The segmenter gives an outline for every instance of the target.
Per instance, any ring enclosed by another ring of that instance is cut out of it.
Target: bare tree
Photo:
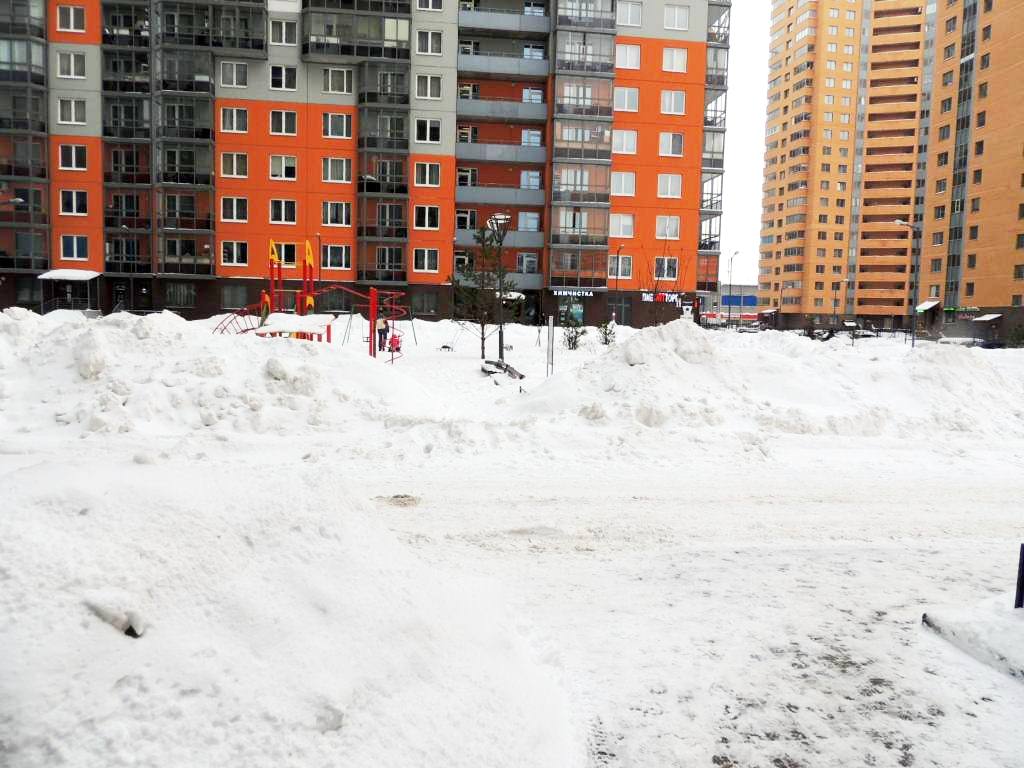
[[[502,327],[494,322],[505,317],[499,299],[513,291],[514,287],[502,259],[501,238],[491,229],[484,225],[473,235],[480,249],[459,268],[455,283],[455,318],[465,327],[469,327],[480,340],[481,359],[486,359],[486,339]],[[500,350],[499,359],[503,358],[503,350]]]

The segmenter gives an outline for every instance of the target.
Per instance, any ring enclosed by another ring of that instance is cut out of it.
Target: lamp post
[[[727,326],[727,328],[731,327],[732,301],[733,279],[733,261],[735,256],[739,254],[739,250],[733,252],[729,259],[729,284]]]
[[[851,281],[847,278],[844,279],[834,282],[833,297],[833,328],[837,327],[838,323],[838,294],[840,285]]]
[[[498,283],[498,328],[499,361],[504,362],[504,294],[503,242],[509,229],[511,217],[508,213],[495,213],[488,220],[488,225],[496,251],[495,273]]]
[[[616,304],[618,304],[619,294],[619,281],[621,273],[621,251],[624,245],[620,243],[617,247],[615,257],[615,282]],[[614,309],[612,312],[612,319],[614,322],[618,322],[615,311]]]
[[[920,228],[903,219],[896,219],[892,223],[909,229],[911,233],[911,276],[912,282],[911,303],[909,309],[909,313],[911,328],[911,338],[912,348],[916,347],[916,331],[917,325],[916,316],[918,300],[919,255],[919,247],[914,244],[920,236]]]
[[[317,244],[317,283],[316,288],[319,289],[321,285],[322,281],[323,255],[321,240],[321,233],[319,232],[314,233]]]

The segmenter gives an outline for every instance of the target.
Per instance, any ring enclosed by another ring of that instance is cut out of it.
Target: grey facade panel
[[[455,155],[457,159],[490,162],[545,163],[547,155],[546,147],[477,143],[457,143],[455,147]]]
[[[537,231],[513,231],[508,232],[504,241],[504,248],[543,248],[545,237],[543,232]],[[477,231],[466,229],[456,229],[455,245],[461,247],[472,247],[477,245],[475,237]]]
[[[545,205],[545,190],[524,189],[509,187],[479,187],[459,186],[456,190],[456,203],[470,203],[504,205],[538,206]]]
[[[48,45],[48,97],[49,131],[55,135],[102,136],[102,61],[101,48],[96,45],[78,45],[61,43]],[[84,99],[86,103],[86,121],[84,125],[59,123],[59,102],[60,98]],[[85,78],[62,78],[58,76],[59,71],[58,62],[60,53],[85,54]]]
[[[459,54],[458,59],[458,67],[460,72],[487,75],[498,75],[512,77],[525,77],[542,78],[547,76],[550,70],[550,61],[543,59],[528,59],[512,56],[506,56]]]
[[[511,12],[498,12],[483,10],[460,10],[458,23],[460,27],[470,35],[473,29],[507,33],[513,35],[545,35],[549,33],[551,28],[551,21],[549,17],[536,15],[523,15],[520,8],[519,13]]]
[[[457,112],[460,117],[503,120],[518,122],[546,121],[548,114],[548,105],[544,103],[527,103],[507,101],[459,99],[457,103]]]

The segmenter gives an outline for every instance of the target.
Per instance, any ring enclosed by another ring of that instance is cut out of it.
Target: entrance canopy
[[[765,310],[757,312],[760,315],[767,315],[775,313],[779,312],[778,311],[778,309],[774,308],[772,309]]]
[[[917,305],[916,310],[919,313],[924,312],[936,306],[940,303],[939,300],[929,300]]]
[[[1000,314],[987,314],[974,318],[973,317],[973,322],[988,322],[993,321],[998,319],[1003,316]]]
[[[37,279],[44,280],[52,280],[82,282],[91,280],[100,276],[100,273],[92,270],[68,269],[54,269],[39,275]]]

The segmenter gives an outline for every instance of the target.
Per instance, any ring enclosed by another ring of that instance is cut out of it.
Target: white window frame
[[[87,125],[87,108],[85,99],[65,98],[58,98],[58,124],[67,125]],[[71,107],[71,120],[65,120],[61,118],[62,106],[64,103],[69,103]],[[76,119],[77,113],[76,105],[81,105],[82,120]]]
[[[690,5],[665,4],[664,9],[664,28],[668,30],[689,31],[689,19]],[[679,18],[680,12],[685,17],[681,23]]]
[[[632,255],[616,253],[610,253],[608,265],[608,277],[614,279],[632,279]],[[628,264],[628,268],[624,270],[622,264]],[[613,271],[613,263],[615,267]]]
[[[271,110],[269,119],[270,123],[269,131],[270,135],[281,136],[294,136],[298,135],[298,127],[297,112],[292,110]],[[276,132],[273,130],[274,118],[276,114],[282,115],[282,132]],[[295,132],[287,132],[287,117],[289,114],[294,116],[295,124]]]
[[[540,258],[538,252],[518,252],[516,256],[517,263],[516,266],[516,272],[520,274],[538,274],[540,266]],[[525,269],[525,264],[530,261],[533,263],[533,269],[529,270]]]
[[[286,199],[274,198],[269,201],[269,212],[268,219],[270,224],[274,225],[295,226],[298,218],[298,205],[296,200],[292,199]],[[291,221],[284,220],[288,202],[292,204],[295,215],[295,219]],[[274,211],[275,203],[280,203],[282,218],[281,220],[274,220]]]
[[[639,112],[639,88],[633,87],[615,86],[613,93],[613,111],[632,112]],[[621,93],[623,97],[623,106],[619,105],[619,96]],[[631,99],[633,103],[633,108],[629,107]]]
[[[330,156],[321,158],[321,179],[323,183],[342,184],[350,184],[352,181],[352,159],[347,157],[338,157]],[[340,173],[335,178],[335,170],[340,169]]]
[[[352,68],[332,67],[325,67],[322,71],[322,93],[348,94],[352,94],[354,87],[354,77]],[[332,86],[333,77],[337,72],[342,81],[342,90],[335,90],[325,86]]]
[[[65,261],[88,261],[88,236],[83,234],[62,234],[61,239],[60,260]],[[64,244],[68,238],[72,238],[74,242],[74,255],[69,257],[64,255],[65,251]],[[85,254],[80,256],[78,246],[80,241],[84,241],[85,245]]]
[[[72,189],[59,189],[60,211],[60,216],[77,217],[83,217],[88,215],[88,194],[86,190]],[[64,210],[64,194],[71,193],[72,197],[73,210]],[[78,211],[80,201],[81,201],[85,210]]]
[[[627,1],[617,3],[616,8],[616,22],[618,26],[638,27],[642,26],[642,2]],[[637,18],[634,20],[632,16],[635,10]],[[623,15],[621,11],[627,11]]]
[[[655,239],[660,240],[678,240],[680,236],[680,217],[677,215],[658,215],[656,218],[656,228]],[[670,231],[670,226],[674,221],[675,237],[667,233]],[[660,234],[663,230],[666,234]]]
[[[230,267],[243,267],[248,266],[248,241],[238,240],[221,240],[220,257],[221,266]],[[224,250],[225,246],[231,246],[232,255],[229,261],[225,256]],[[239,246],[243,246],[245,251],[244,260],[240,260],[239,255]]]
[[[618,196],[631,197],[635,196],[636,184],[636,176],[634,171],[612,171],[610,183],[610,196]],[[620,191],[616,191],[616,182],[617,180],[622,182]],[[627,189],[630,191],[621,191]],[[629,183],[625,184],[628,179]]]
[[[297,22],[295,21],[280,19],[270,19],[270,36],[269,45],[292,46],[297,46]],[[282,31],[281,41],[274,41],[275,31],[275,26]],[[286,32],[287,28],[293,30],[294,40],[288,43]]]
[[[77,144],[60,144],[58,151],[58,166],[60,170],[73,171],[83,171],[87,170],[88,160],[88,154],[87,145]],[[83,165],[79,166],[77,164],[68,166],[64,164],[64,149],[68,147],[71,151],[71,158],[73,163],[77,163],[78,157],[78,150],[82,150]]]
[[[294,92],[297,91],[298,79],[298,69],[295,65],[275,64],[271,64],[269,69],[268,86],[269,90]],[[287,87],[287,75],[290,70],[294,75],[295,87]],[[281,85],[277,86],[273,85],[275,73],[275,70],[280,70],[280,75]]]
[[[685,134],[682,132],[659,132],[659,156],[664,157],[683,157],[685,150]],[[672,147],[672,138],[676,136],[680,136],[680,150],[678,154],[671,151]],[[669,151],[665,151],[666,138],[668,141],[668,147]]]
[[[340,113],[324,112],[322,119],[322,137],[333,139],[352,139],[352,115],[347,113]],[[342,134],[337,134],[330,132],[334,126],[335,118],[339,118],[343,129]]]
[[[416,118],[414,125],[414,143],[441,144],[441,129],[442,127],[440,118]],[[419,139],[419,128],[421,123],[426,123],[426,134],[427,138],[423,139]],[[437,140],[431,140],[430,137],[432,123],[437,125]]]
[[[418,230],[440,230],[440,221],[441,211],[440,206],[434,205],[414,205],[413,229]],[[430,226],[431,215],[433,211],[436,222],[434,226]],[[419,223],[421,211],[423,216],[423,225]]]
[[[660,99],[661,103],[661,114],[683,116],[686,114],[686,92],[683,90],[662,90]],[[676,103],[678,96],[682,103],[678,107],[678,111]]]
[[[323,226],[339,228],[350,228],[352,225],[352,203],[349,201],[337,201],[331,200],[322,202],[322,211],[321,222]],[[339,210],[342,214],[340,217],[342,223],[334,223],[330,221],[330,206],[340,206]]]
[[[227,133],[244,134],[248,132],[248,110],[244,107],[232,107],[226,106],[221,108],[220,119],[220,129],[222,133]],[[232,125],[237,126],[238,122],[238,114],[244,115],[245,119],[245,129],[239,129],[236,127],[229,128],[225,127],[226,123],[225,117],[230,113],[232,116]]]
[[[222,61],[220,69],[220,83],[221,87],[243,89],[248,87],[248,63],[235,61]],[[245,72],[244,77],[245,83],[241,85],[238,84],[238,79],[237,75],[239,71]],[[232,76],[232,82],[226,82],[225,73],[230,69]]]
[[[633,238],[635,234],[635,217],[633,213],[611,213],[609,216],[609,237],[624,238]],[[628,228],[624,226],[628,221]]]
[[[86,10],[84,6],[72,5],[57,5],[57,31],[61,32],[80,33],[85,33],[86,29]],[[69,20],[69,24],[66,26],[61,18],[65,10],[68,10]],[[80,15],[81,19],[81,27],[75,27],[76,15]]]
[[[441,187],[441,164],[430,162],[416,162],[414,168],[414,186],[425,187]],[[435,175],[436,170],[436,184],[430,181],[431,177]],[[421,176],[421,169],[423,173],[423,181],[420,180]]]
[[[417,10],[422,11],[435,12],[439,12],[443,11],[443,0],[417,0]]]
[[[351,245],[347,244],[325,243],[321,245],[321,268],[326,271],[344,271],[352,269],[352,262]],[[341,266],[331,265],[331,256],[332,250],[336,250],[340,251],[341,260],[340,258]]]
[[[58,61],[57,76],[59,79],[80,80],[86,79],[86,56],[84,52],[72,51],[58,51],[57,56]],[[62,74],[65,61],[68,65],[69,74]],[[76,62],[81,64],[81,74],[76,74]]]
[[[614,129],[612,137],[612,154],[621,154],[634,155],[637,153],[638,131],[631,129]]]
[[[443,91],[443,77],[439,74],[422,73],[416,75],[415,92],[415,98],[422,100],[441,100]],[[426,82],[426,95],[421,95],[420,90],[421,81]],[[432,89],[432,85],[436,82],[437,88],[437,96],[431,95]]]
[[[682,174],[664,174],[658,173],[658,191],[657,196],[660,198],[671,198],[678,199],[682,198]],[[678,193],[673,189],[678,185]]]
[[[641,66],[641,46],[638,44],[628,44],[620,43],[615,45],[615,67],[621,69],[639,70]]]
[[[440,264],[440,249],[431,247],[420,247],[414,248],[413,255],[413,271],[424,273],[438,273]],[[431,254],[433,255],[434,267],[430,268],[430,260]],[[418,266],[421,256],[422,256],[423,267]]]
[[[662,256],[655,258],[654,280],[670,280],[675,281],[679,279],[679,274],[678,257],[673,257]],[[673,275],[664,274],[670,271],[667,269],[669,265],[673,266]],[[664,273],[659,275],[659,272]]]
[[[281,262],[285,266],[295,266],[297,263],[298,248],[296,243],[286,242],[278,242],[276,245]]]
[[[428,56],[443,56],[443,32],[439,30],[422,29],[417,31],[416,38],[416,54]],[[420,46],[421,38],[425,33],[428,50],[422,50]],[[438,42],[437,51],[433,51],[434,45],[434,39]]]
[[[688,71],[688,49],[684,48],[666,47],[663,51],[662,71],[668,72],[685,73]],[[681,66],[678,65],[681,58]]]
[[[220,207],[220,221],[227,223],[248,223],[248,198],[244,197],[229,195],[221,196]],[[245,213],[244,218],[238,218],[239,201],[244,201]],[[231,210],[231,218],[225,217],[224,205],[230,201]]]
[[[269,155],[268,176],[271,180],[278,181],[297,181],[298,160],[297,156],[285,155]],[[280,159],[281,175],[274,176],[274,162]],[[288,177],[285,172],[290,166],[294,172],[293,177]],[[288,160],[292,161],[289,167]]]

